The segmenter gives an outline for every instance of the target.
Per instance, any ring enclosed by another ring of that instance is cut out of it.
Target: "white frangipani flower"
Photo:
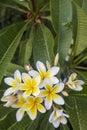
[[[40,75],[41,79],[41,82],[39,86],[41,89],[43,87],[46,79],[49,79],[52,84],[55,84],[59,82],[58,78],[54,76],[57,75],[58,71],[59,71],[59,67],[52,67],[47,70],[46,69],[45,65],[40,61],[37,61],[36,66],[39,72],[38,72],[34,70],[29,71],[29,73],[31,76]]]
[[[53,112],[51,114],[49,118],[49,122],[52,123],[55,128],[59,127],[60,123],[65,124],[67,123],[67,121],[66,117],[69,118],[69,115],[68,115],[62,112],[64,111],[61,109],[59,109],[55,108]]]
[[[54,102],[59,105],[63,105],[64,103],[64,99],[59,95],[57,94],[59,93],[63,90],[64,86],[64,84],[63,83],[59,83],[54,86],[52,84],[48,83],[46,83],[45,88],[46,89],[42,89],[41,92],[40,96],[43,97],[44,97],[45,102],[45,106],[48,111],[51,107],[53,102]]]
[[[27,98],[27,101],[25,105],[24,104],[24,109],[27,113],[31,119],[32,120],[36,119],[37,115],[37,111],[42,112],[40,113],[45,113],[46,111],[45,107],[41,104],[43,101],[44,100],[40,97],[35,97],[31,96]]]
[[[36,76],[32,78],[26,73],[22,73],[22,78],[24,83],[21,83],[19,89],[19,90],[24,91],[25,91],[23,95],[25,98],[26,98],[32,94],[32,95],[37,96],[39,95],[40,91],[40,89],[38,87],[39,84],[41,79],[39,75]]]
[[[9,94],[15,93],[13,94],[17,93],[18,89],[19,89],[19,85],[21,82],[21,75],[19,71],[20,70],[16,70],[14,73],[14,78],[10,77],[4,79],[4,81],[7,85],[12,86],[6,90],[4,94],[4,96],[11,95]]]
[[[3,105],[6,107],[12,107],[13,104],[17,101],[17,97],[13,95],[9,95],[7,96],[3,96],[1,99],[2,102],[7,102]]]
[[[67,86],[72,89],[77,91],[81,91],[83,89],[82,86],[84,83],[84,81],[80,80],[78,80],[76,79],[77,75],[76,73],[72,73],[70,77],[69,78],[68,82],[66,82]]]

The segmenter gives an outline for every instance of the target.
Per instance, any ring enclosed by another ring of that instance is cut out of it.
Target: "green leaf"
[[[87,80],[87,71],[79,71],[75,70],[75,71],[82,79],[83,80],[86,82]]]
[[[64,25],[70,22],[71,22],[72,18],[72,8],[70,0],[57,0],[53,1],[55,0],[50,0],[50,6],[52,19],[54,28],[55,28],[56,32],[57,32],[61,33],[59,31],[60,25]]]
[[[16,69],[17,71],[17,69],[21,72],[25,71],[25,69],[21,66],[16,64],[10,63],[7,69],[7,72],[11,73],[12,75]]]
[[[4,119],[12,110],[12,108],[7,108],[2,106],[4,105],[0,104],[0,121]]]
[[[68,27],[63,26],[62,28],[61,26],[60,33],[61,34],[57,35],[56,40],[57,51],[59,54],[59,58],[60,56],[59,60],[61,65],[63,65],[66,57],[68,54],[68,52],[70,48],[72,37],[72,30]]]
[[[39,123],[41,115],[42,114],[38,113],[37,117],[33,122],[32,120],[31,124],[29,124],[26,128],[26,130],[36,130],[38,128],[40,121]]]
[[[55,129],[52,124],[49,123],[49,120],[50,112],[48,112],[44,115],[43,119],[40,124],[39,130],[55,130]]]
[[[41,24],[42,25],[39,25],[35,26],[33,33],[34,34],[33,45],[33,55],[35,63],[36,63],[36,61],[40,60],[41,61],[45,63],[46,63],[46,59],[47,60],[51,63],[53,63],[54,57],[54,51],[53,53],[54,45],[54,40],[53,35],[52,35],[50,30],[45,26]]]
[[[9,113],[6,117],[6,118],[0,121],[0,130],[6,130],[12,125],[14,125],[12,124],[16,122],[16,111],[13,111]]]
[[[5,74],[11,60],[13,56],[20,41],[24,31],[27,25],[24,21],[23,23],[17,24],[15,24],[6,28],[7,29],[3,29],[0,33],[0,48],[1,46],[0,53],[0,81],[1,81],[4,74]]]
[[[19,7],[17,3],[13,2],[16,0],[12,1],[8,0],[3,0],[5,1],[0,0],[0,6],[3,7],[1,6],[6,7],[7,7],[18,10],[19,11],[26,13],[26,11],[25,11]]]
[[[19,55],[19,63],[24,66],[25,64],[29,64],[29,60],[31,56],[32,52],[32,43],[31,36],[30,38],[22,42],[21,43]]]
[[[28,115],[24,115],[23,119],[19,122],[16,121],[15,123],[8,128],[8,130],[25,130],[25,128],[29,125],[31,125],[33,121],[30,120]]]
[[[84,98],[78,97],[68,97],[66,100],[67,104],[71,107],[67,107],[67,110],[70,116],[70,118],[69,119],[72,126],[74,130],[87,130],[87,97],[82,97]]]
[[[72,6],[70,1],[68,0],[62,0],[64,1],[58,0],[51,0],[50,6],[51,10],[51,14],[53,23],[53,25],[57,33],[56,40],[56,44],[55,49],[56,47],[56,52],[58,52],[60,57],[60,59],[59,57],[61,65],[63,65],[65,60],[66,55],[67,56],[70,46],[72,38],[72,31],[71,27],[72,13]]]
[[[83,0],[83,5],[82,6],[84,10],[86,13],[87,15],[87,0]]]
[[[70,130],[68,126],[66,125],[62,125],[64,124],[60,125],[60,130]]]
[[[76,91],[72,91],[68,94],[71,96],[76,96],[83,97],[87,97],[87,84],[83,85],[83,90],[78,92]]]
[[[81,9],[75,2],[75,4],[77,11],[77,18],[78,22],[77,25],[78,23],[77,28],[77,32],[76,45],[76,55],[80,54],[87,46],[87,34],[86,36],[87,32],[87,16],[83,10],[82,11],[82,7]]]

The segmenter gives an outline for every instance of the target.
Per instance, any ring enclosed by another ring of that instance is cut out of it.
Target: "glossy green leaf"
[[[77,28],[77,32],[76,45],[76,55],[80,54],[87,46],[87,34],[86,36],[87,32],[87,16],[83,10],[76,4],[75,4],[77,11],[77,18],[78,22],[77,25],[78,23]]]
[[[65,125],[61,124],[60,126],[60,130],[70,130],[68,126],[69,125]]]
[[[0,121],[4,119],[12,110],[12,108],[8,108],[4,107],[1,103],[0,105]]]
[[[15,24],[14,25],[7,27],[8,28],[2,30],[0,33],[0,48],[1,46],[0,53],[0,82],[2,78],[4,74],[5,74],[11,60],[13,56],[20,41],[22,36],[27,24],[24,22],[25,23]]]
[[[70,116],[70,118],[69,119],[72,126],[74,130],[87,130],[87,97],[68,97],[66,101],[67,103],[70,107],[67,106],[67,110]]]
[[[25,130],[34,130],[38,129],[38,128],[40,121],[40,115],[41,117],[40,113],[38,113],[37,118],[33,121],[30,122],[32,123],[28,125]]]
[[[13,125],[8,128],[8,130],[25,130],[25,129],[28,125],[32,125],[32,122],[34,122],[30,120],[28,115],[24,115],[23,119],[19,122],[16,121]]]
[[[5,119],[4,117],[4,119],[0,121],[0,130],[7,130],[10,126],[11,128],[11,124],[12,126],[16,121],[16,111],[13,111],[9,113],[6,117]]]
[[[53,1],[55,0],[50,0],[50,7],[52,19],[54,28],[55,28],[56,32],[61,33],[59,31],[60,25],[64,25],[70,22],[71,22],[72,18],[72,8],[70,0],[62,0],[64,1],[60,0],[57,0]]]
[[[22,42],[21,43],[19,54],[19,63],[24,66],[25,64],[29,64],[29,60],[31,56],[32,52],[32,45],[31,36],[30,38]]]
[[[57,51],[59,54],[60,59],[59,60],[62,66],[64,63],[65,59],[68,54],[68,52],[70,48],[72,37],[72,30],[68,27],[62,26],[60,30],[60,34],[58,36],[57,34],[56,41]]]
[[[25,13],[27,11],[25,11],[19,7],[17,3],[13,2],[16,0],[12,1],[8,0],[3,0],[5,1],[0,0],[0,6],[3,7],[1,6],[6,7],[7,7],[18,10],[19,11],[21,11]]]
[[[72,19],[72,9],[71,2],[68,0],[60,1],[62,0],[51,0],[50,6],[51,10],[51,14],[53,23],[53,25],[57,33],[56,40],[56,45],[55,49],[56,47],[56,52],[58,52],[60,57],[60,61],[61,65],[63,65],[65,60],[66,55],[67,56],[70,46],[72,38],[72,30],[70,26],[72,24],[70,23]]]
[[[54,39],[49,29],[45,26],[41,24],[42,25],[39,25],[35,26],[34,30],[33,34],[34,33],[33,48],[33,55],[35,63],[36,63],[36,61],[40,60],[41,61],[45,63],[46,63],[46,59],[47,60],[51,63],[53,63],[54,57],[54,49],[53,51],[54,47]]]
[[[86,13],[87,15],[87,0],[83,0],[83,5],[82,6],[84,10]]]
[[[49,120],[50,112],[47,112],[43,117],[43,118],[40,124],[39,130],[55,130],[55,129],[52,124],[49,123]]]
[[[21,66],[16,64],[10,63],[7,69],[7,73],[8,72],[12,74],[14,73],[14,71],[18,69],[18,70],[22,72],[25,71],[24,67]]]

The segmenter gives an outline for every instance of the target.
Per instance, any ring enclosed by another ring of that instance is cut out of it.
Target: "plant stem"
[[[74,68],[78,69],[87,70],[87,67],[77,66]]]
[[[36,11],[35,0],[31,0],[32,5],[34,13]]]

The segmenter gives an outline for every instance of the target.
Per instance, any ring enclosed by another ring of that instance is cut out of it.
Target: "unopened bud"
[[[58,65],[59,57],[59,53],[57,53],[55,57],[54,64],[54,66],[57,66]]]
[[[48,60],[46,62],[47,69],[49,69],[51,66]]]
[[[69,95],[66,91],[62,91],[62,94],[65,96],[69,96]]]
[[[30,65],[25,65],[25,70],[28,71],[32,70],[33,69],[31,65],[29,64]]]

